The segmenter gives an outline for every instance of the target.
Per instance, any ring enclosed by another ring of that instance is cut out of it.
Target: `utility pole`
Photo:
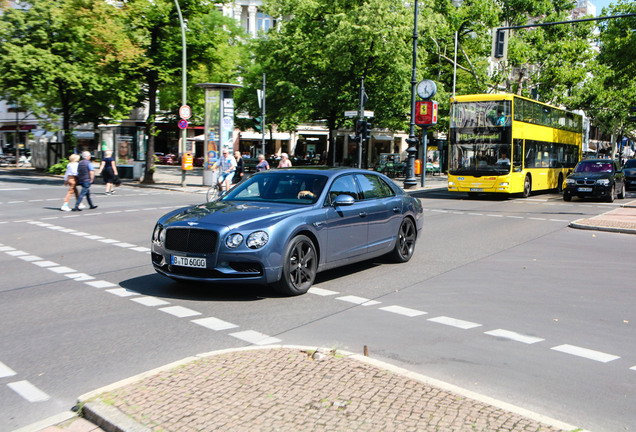
[[[178,0],[175,0],[175,4],[180,22],[182,39],[182,106],[187,106],[187,61],[185,26]],[[187,128],[183,127],[181,134],[181,157],[184,158],[185,156],[187,136]],[[181,186],[186,187],[186,171],[183,167],[183,159],[182,161],[182,167]]]
[[[356,133],[358,144],[358,168],[362,168],[362,160],[363,146],[367,137],[366,138],[367,127],[365,118],[364,114],[364,107],[367,97],[365,92],[364,83],[364,75],[361,79],[360,95],[358,117],[359,119],[356,125]]]
[[[261,127],[262,137],[261,148],[261,152],[265,157],[266,142],[265,137],[266,115],[266,75],[264,72],[263,75],[262,89],[261,98]]]

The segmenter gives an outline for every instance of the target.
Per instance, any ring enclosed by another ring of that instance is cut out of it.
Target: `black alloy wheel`
[[[318,262],[318,258],[314,244],[309,238],[303,235],[298,235],[291,240],[287,247],[284,255],[283,272],[281,279],[278,284],[277,290],[283,294],[293,296],[306,293],[312,285],[316,275]]]
[[[612,185],[610,189],[609,194],[606,199],[607,202],[611,203],[614,201],[615,197],[615,185]]]
[[[620,199],[624,199],[626,194],[626,190],[625,183],[623,182],[619,192],[618,191],[617,198]]]
[[[395,246],[392,252],[392,257],[394,261],[401,263],[409,261],[413,254],[416,241],[416,230],[414,224],[410,218],[405,218],[402,222],[399,228]]]

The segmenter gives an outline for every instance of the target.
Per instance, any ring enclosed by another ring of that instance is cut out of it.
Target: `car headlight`
[[[237,247],[241,244],[243,240],[243,236],[242,235],[238,233],[233,233],[235,234],[230,234],[226,239],[225,243],[228,248],[232,249]]]
[[[576,184],[576,180],[574,179],[567,178],[566,180],[566,184],[569,185],[574,185]]]
[[[159,224],[157,224],[154,229],[152,238],[153,242],[161,244],[165,241],[165,232],[166,230]]]
[[[610,180],[608,179],[600,179],[596,181],[596,184],[604,186],[609,186],[610,182]]]
[[[500,186],[504,186],[505,187],[509,186],[509,183],[507,182],[502,182],[501,181]]]
[[[266,245],[269,240],[269,237],[267,233],[263,231],[258,231],[249,235],[246,241],[247,246],[252,249],[257,249],[262,247]]]

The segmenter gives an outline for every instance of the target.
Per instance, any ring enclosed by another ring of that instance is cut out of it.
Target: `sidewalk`
[[[41,432],[66,432],[117,431],[134,432],[157,431],[340,431],[481,431],[485,432],[574,431],[576,427],[463,389],[428,378],[371,358],[344,352],[284,346],[271,346],[214,352],[186,359],[123,381],[80,397],[78,405],[85,420],[76,418],[46,429]]]
[[[79,413],[69,411],[53,418],[22,428],[19,432],[70,432],[215,431],[434,431],[441,432],[462,431],[481,432],[573,431],[576,427],[476,393],[414,373],[362,355],[324,349],[316,353],[314,347],[267,346],[214,352],[190,357],[80,396],[78,403]],[[630,201],[601,215],[572,222],[570,227],[636,234],[636,201]],[[186,176],[186,187],[181,186],[180,170],[167,167],[155,173],[156,185],[146,186],[129,180],[123,184],[131,187],[148,187],[203,194],[208,188],[202,185],[200,173]],[[419,185],[409,191],[445,189],[447,179],[443,176],[427,176],[425,189]],[[395,181],[402,186],[403,178]]]

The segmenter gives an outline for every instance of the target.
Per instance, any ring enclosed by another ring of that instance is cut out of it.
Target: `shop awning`
[[[16,130],[16,126],[15,124],[13,125],[5,125],[0,127],[0,131],[7,132],[15,132]],[[36,128],[36,126],[34,125],[22,125],[21,123],[20,127],[20,131],[29,131]]]
[[[240,132],[240,139],[251,140],[262,140],[262,134],[253,132]],[[270,139],[277,140],[290,140],[291,136],[289,133],[277,133],[275,132],[271,138],[269,133],[265,133],[265,139],[270,140]]]

